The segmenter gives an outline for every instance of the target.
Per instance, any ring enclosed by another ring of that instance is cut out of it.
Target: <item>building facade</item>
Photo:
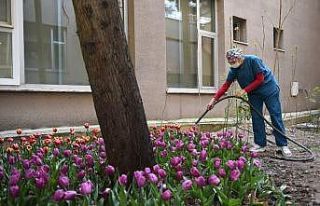
[[[130,52],[148,120],[169,120],[185,118],[196,118],[201,114],[219,86],[224,82],[228,69],[224,55],[226,50],[236,46],[242,48],[245,53],[258,55],[272,68],[281,86],[282,105],[285,112],[294,111],[303,111],[320,107],[317,103],[312,103],[306,98],[314,87],[320,84],[320,72],[316,65],[320,56],[320,48],[317,44],[320,28],[320,2],[316,0],[303,1],[285,0],[280,4],[280,0],[164,0],[121,0],[119,3],[127,36]],[[72,0],[28,0],[24,1],[14,0],[0,0],[0,131],[18,128],[32,128],[80,125],[84,122],[97,123],[90,90],[78,39]],[[207,117],[223,116],[225,104],[216,106],[215,111],[210,113]],[[298,89],[291,92],[292,84],[298,84]]]

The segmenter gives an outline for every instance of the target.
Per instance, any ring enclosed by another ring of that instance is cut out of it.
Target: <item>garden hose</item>
[[[306,157],[300,158],[294,157],[276,156],[272,156],[273,158],[278,159],[290,161],[300,161],[302,162],[311,161],[315,160],[315,156],[311,150],[305,146],[299,143],[285,135],[284,133],[272,125],[272,123],[270,122],[255,108],[253,106],[250,102],[242,97],[236,96],[227,96],[218,100],[215,104],[228,99],[239,99],[246,103],[262,118],[263,118],[266,123],[276,131],[282,135],[288,140],[294,144],[305,150],[305,151],[310,154]],[[210,110],[207,109],[198,119],[195,123],[197,125],[201,120]]]

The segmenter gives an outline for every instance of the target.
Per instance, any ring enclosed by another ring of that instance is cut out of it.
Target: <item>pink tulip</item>
[[[240,172],[238,169],[235,169],[231,171],[230,176],[230,180],[233,181],[237,181],[239,178],[241,173]]]
[[[94,186],[92,182],[91,181],[87,181],[82,183],[81,182],[79,190],[81,194],[86,195],[91,194],[93,192]]]
[[[215,158],[214,161],[214,168],[218,169],[219,167],[220,169],[221,163],[222,162],[220,158]]]
[[[118,179],[119,184],[125,186],[127,183],[127,176],[124,174],[122,174]]]
[[[169,201],[172,197],[172,192],[168,189],[166,190],[162,193],[161,194],[161,198],[165,201]]]
[[[208,179],[208,183],[213,186],[218,186],[220,183],[220,179],[215,175],[211,175]]]
[[[198,176],[200,177],[196,177],[195,180],[196,184],[200,187],[202,187],[206,185],[206,179],[202,176]]]
[[[200,176],[200,172],[199,171],[196,167],[192,167],[190,171],[191,175],[195,177],[199,177]]]
[[[228,160],[226,164],[231,170],[236,168],[236,166],[237,166],[235,161],[233,160]]]
[[[224,169],[223,168],[219,168],[218,173],[219,176],[221,177],[225,177],[226,175],[226,173]]]
[[[191,180],[186,180],[182,183],[182,187],[184,191],[190,190],[192,188],[192,184],[193,184]]]

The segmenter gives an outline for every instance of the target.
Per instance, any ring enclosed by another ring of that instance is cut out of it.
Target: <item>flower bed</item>
[[[11,138],[0,138],[0,195],[0,205],[53,205],[57,204],[84,205],[212,205],[220,204],[225,205],[239,205],[256,203],[267,200],[272,195],[280,200],[282,196],[273,186],[268,178],[260,168],[261,163],[257,158],[257,154],[248,152],[248,145],[242,141],[243,134],[234,135],[231,131],[214,133],[198,132],[195,127],[187,131],[180,131],[179,125],[171,125],[160,128],[152,127],[150,137],[152,141],[157,165],[134,173],[131,185],[126,174],[118,174],[117,169],[107,163],[107,158],[103,139],[98,136],[97,130],[89,131],[89,125],[86,124],[87,134],[82,136],[76,136],[71,128],[70,136],[60,137],[55,128],[52,135],[35,134],[28,137],[20,137],[18,142]],[[21,130],[17,130],[17,134],[21,134]]]

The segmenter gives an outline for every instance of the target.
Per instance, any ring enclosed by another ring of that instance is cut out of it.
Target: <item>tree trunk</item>
[[[121,173],[131,173],[138,169],[153,165],[154,159],[152,148],[143,105],[138,86],[134,73],[134,69],[129,57],[128,48],[119,7],[117,0],[73,0],[80,42],[83,56],[91,87],[94,104],[101,130],[106,146],[108,160],[110,164],[118,168]]]

